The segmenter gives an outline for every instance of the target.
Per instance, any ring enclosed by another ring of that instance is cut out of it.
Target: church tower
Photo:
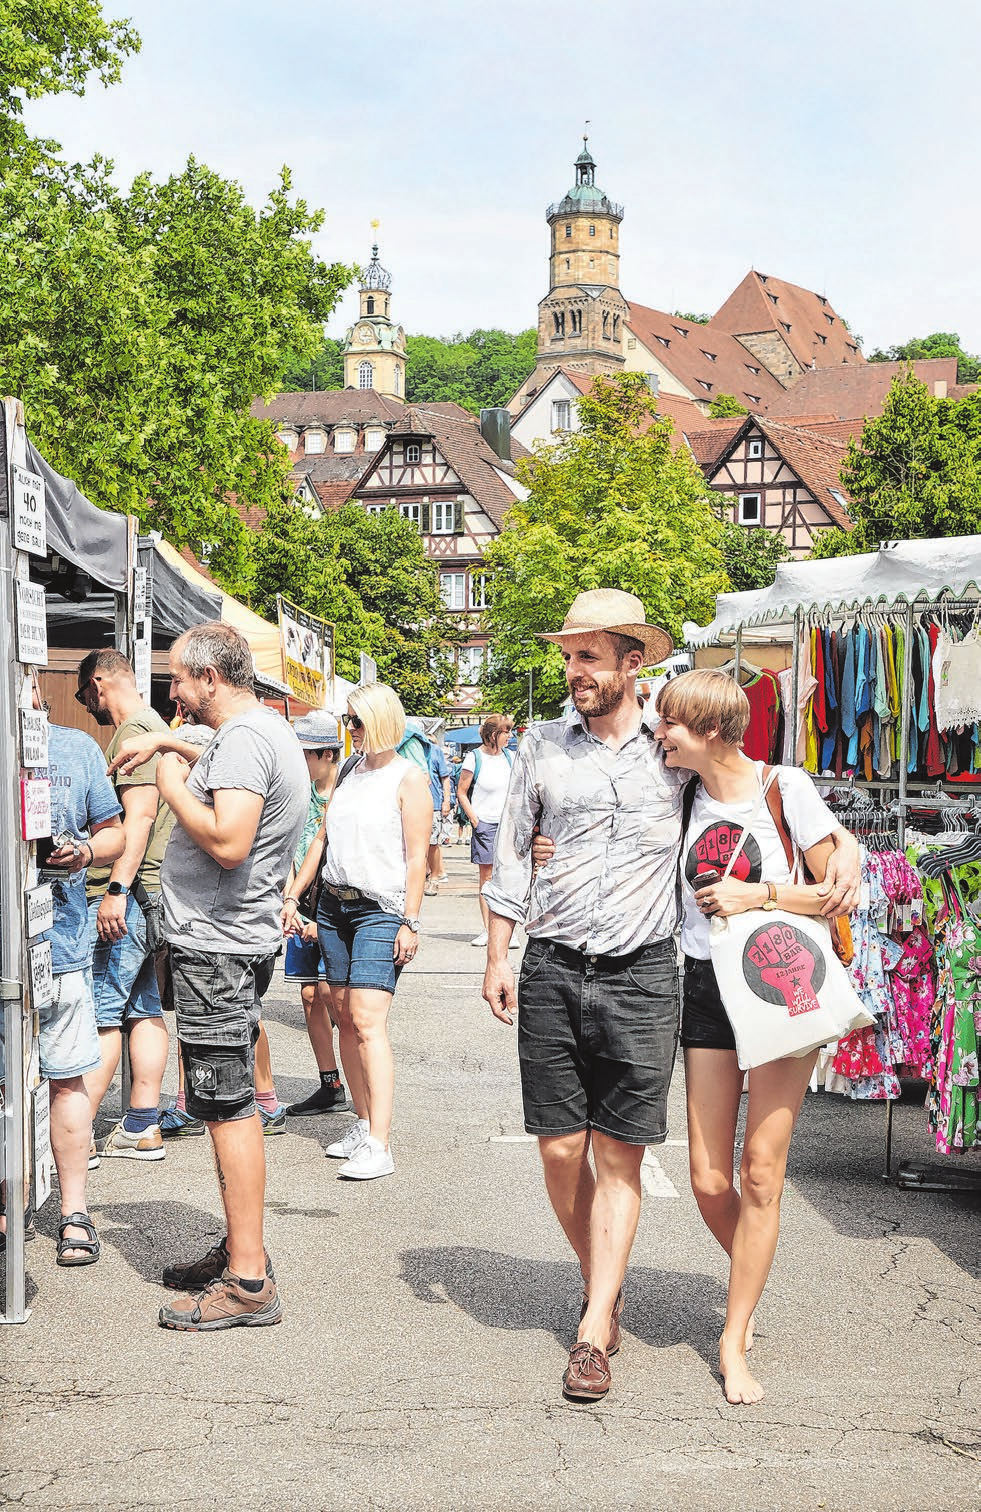
[[[583,148],[575,162],[575,181],[562,200],[549,206],[545,214],[550,230],[550,289],[539,305],[537,366],[530,382],[538,387],[557,366],[591,375],[620,370],[624,362],[624,327],[630,309],[619,288],[619,230],[624,211],[595,184],[596,166],[585,137]]]
[[[378,261],[378,247],[376,243],[372,248],[372,257],[360,284],[360,311],[358,321],[345,332],[343,357],[345,388],[372,389],[387,397],[404,401],[406,356],[404,330],[390,319],[391,275]]]

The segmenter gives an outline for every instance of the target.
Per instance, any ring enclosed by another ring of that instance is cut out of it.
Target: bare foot
[[[765,1391],[749,1370],[744,1353],[739,1347],[728,1342],[724,1334],[720,1342],[720,1371],[723,1377],[724,1389],[727,1402],[734,1405],[741,1404],[755,1404],[764,1399]]]
[[[745,1331],[744,1351],[747,1353],[751,1351],[754,1345],[755,1327],[755,1311],[751,1315]]]

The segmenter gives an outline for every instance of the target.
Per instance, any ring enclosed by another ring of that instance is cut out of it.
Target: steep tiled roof
[[[286,422],[298,425],[307,425],[317,421],[330,425],[348,422],[359,424],[397,420],[403,412],[404,404],[373,391],[349,388],[343,390],[276,394],[267,404],[261,399],[254,402],[249,410],[253,417],[270,420],[275,424]]]
[[[729,449],[731,444],[742,432],[747,417],[736,417],[712,420],[707,420],[702,416],[702,428],[688,432],[688,442],[695,459],[709,476]]]
[[[755,412],[766,411],[783,392],[782,387],[756,356],[724,330],[684,320],[679,317],[631,302],[627,328],[683,385],[691,395],[708,402],[721,392],[732,394],[741,404]]]
[[[685,439],[691,432],[704,430],[708,425],[722,424],[726,422],[708,420],[701,409],[692,401],[676,395],[662,393],[657,396],[656,402],[658,418],[671,420],[673,424],[672,447],[676,450],[685,443]]]
[[[777,331],[804,369],[832,367],[845,363],[862,365],[865,361],[853,337],[828,301],[821,295],[775,277],[750,271],[712,318],[710,327],[738,336]]]
[[[835,523],[845,529],[851,529],[851,521],[845,508],[835,494],[850,502],[840,479],[840,469],[845,457],[850,427],[827,421],[811,426],[805,422],[797,424],[775,420],[769,416],[749,416],[739,420],[717,420],[712,429],[694,433],[689,436],[689,443],[696,459],[710,482],[724,460],[739,442],[745,432],[759,429]]]
[[[832,414],[842,420],[879,416],[893,378],[907,367],[906,363],[884,362],[880,363],[844,364],[834,368],[819,369],[803,373],[793,387],[771,405],[768,412],[772,417],[806,416],[810,414]],[[935,382],[947,383],[948,389],[956,384],[956,358],[917,361],[912,364],[917,377],[926,383],[932,393]]]

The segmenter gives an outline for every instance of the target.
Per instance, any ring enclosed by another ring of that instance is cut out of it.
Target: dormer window
[[[765,286],[768,284],[768,277],[761,274],[757,274],[761,283]]]
[[[278,440],[291,451],[295,450],[298,442],[298,433],[291,428],[286,426],[281,426],[276,432]]]
[[[775,306],[778,302],[778,296],[768,292],[768,297]]]
[[[823,345],[827,345],[827,337],[819,333],[815,333],[817,340]]]
[[[745,365],[750,372],[758,376],[760,372],[760,368],[747,363]]]
[[[673,326],[677,334],[687,339],[688,334],[687,330],[681,327]]]
[[[333,440],[335,453],[353,453],[355,449],[356,435],[355,430],[337,428],[334,432]]]
[[[706,357],[709,361],[713,362],[713,363],[717,361],[717,355],[703,349],[702,349],[702,355]]]
[[[791,325],[788,323],[781,322],[783,329],[789,334],[791,330]]]
[[[670,348],[671,343],[670,340],[659,335],[656,335],[654,339],[666,349]]]
[[[826,313],[825,318],[829,325],[834,325],[834,317]]]
[[[712,383],[704,380],[697,380],[699,385],[708,392],[711,392],[714,386]]]
[[[318,428],[308,428],[304,434],[304,450],[306,454],[322,454],[326,448],[326,437],[324,431]]]
[[[757,404],[760,403],[761,396],[751,394],[745,391],[744,392],[744,396],[752,402]]]
[[[364,441],[366,451],[373,452],[377,451],[384,445],[385,437],[385,432],[383,428],[377,427],[368,427],[365,431]]]

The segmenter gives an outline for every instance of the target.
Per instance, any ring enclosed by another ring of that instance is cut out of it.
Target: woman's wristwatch
[[[413,933],[418,934],[420,929],[420,919],[416,917],[403,916],[402,924],[410,929]]]

